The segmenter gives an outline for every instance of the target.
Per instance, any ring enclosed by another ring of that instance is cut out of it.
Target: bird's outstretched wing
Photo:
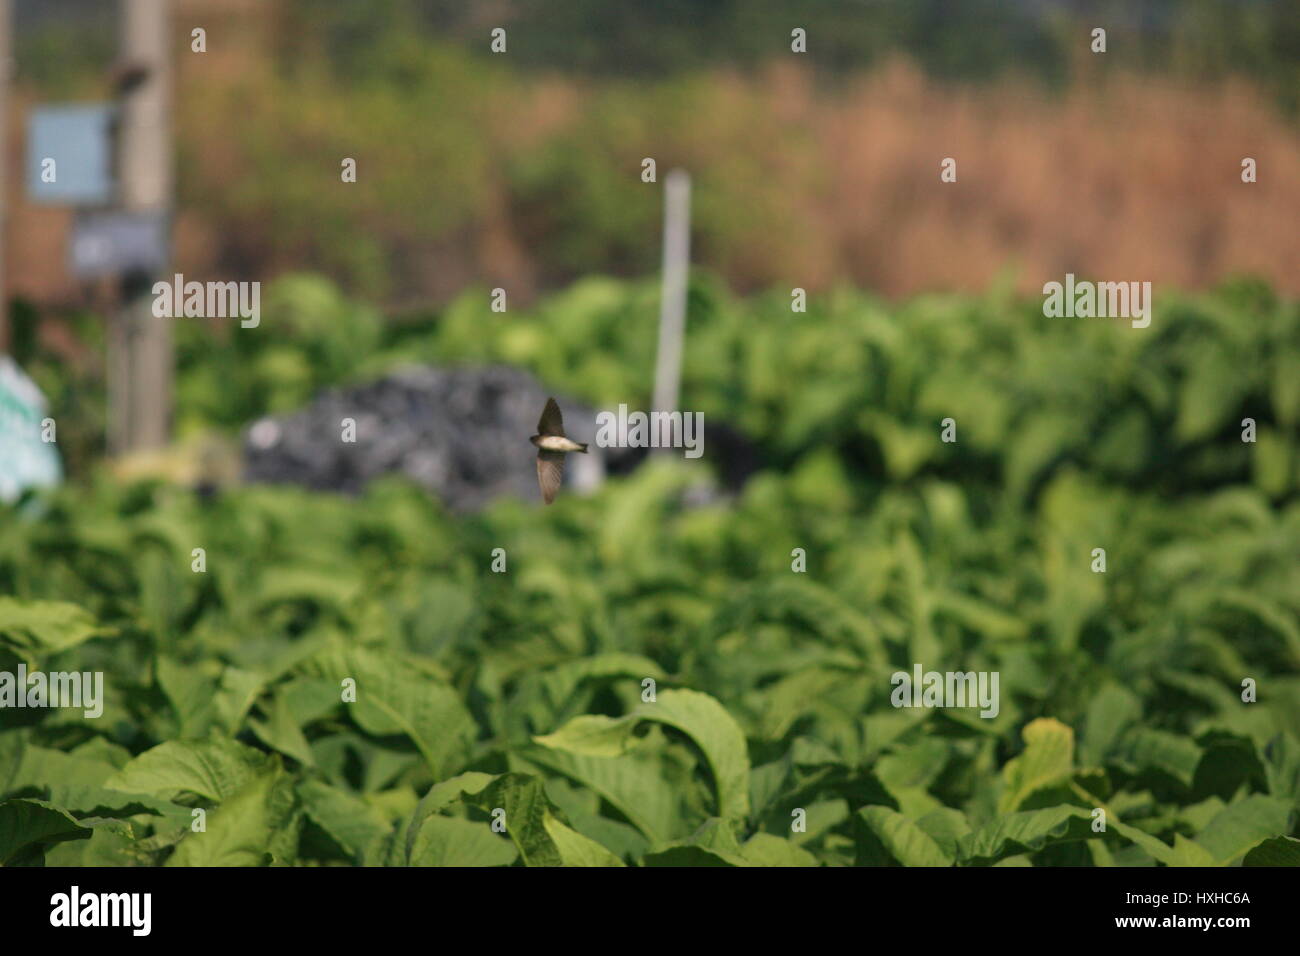
[[[564,436],[564,432],[561,411],[555,400],[552,396],[547,402],[538,424],[538,435]]]
[[[537,471],[540,488],[544,502],[549,505],[554,499],[562,483],[563,468],[565,456],[564,452],[555,452],[542,449],[537,454]]]

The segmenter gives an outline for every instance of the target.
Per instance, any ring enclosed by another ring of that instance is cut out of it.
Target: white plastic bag
[[[54,440],[56,433],[53,420],[48,417],[46,400],[36,385],[8,355],[0,355],[0,502],[13,502],[26,488],[58,485],[62,479],[62,468]]]

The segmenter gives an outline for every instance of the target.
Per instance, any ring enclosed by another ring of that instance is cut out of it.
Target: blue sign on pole
[[[109,104],[79,104],[36,107],[30,113],[27,141],[27,191],[31,201],[39,203],[94,206],[110,204],[114,196],[112,134],[116,106]]]

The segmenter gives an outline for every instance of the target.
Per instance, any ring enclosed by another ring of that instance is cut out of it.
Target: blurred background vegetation
[[[252,485],[198,495],[165,480],[127,481],[100,466],[104,420],[102,289],[73,283],[64,268],[68,212],[28,205],[10,177],[12,353],[49,396],[72,483],[44,497],[42,517],[0,509],[0,594],[74,603],[113,639],[48,640],[46,660],[108,670],[113,723],[30,714],[35,771],[14,785],[94,784],[160,741],[219,731],[284,753],[296,775],[347,794],[340,818],[383,834],[410,814],[431,781],[463,768],[538,772],[577,829],[630,860],[647,847],[580,776],[549,773],[532,739],[579,713],[628,713],[646,673],[714,696],[741,727],[757,785],[747,829],[788,838],[791,801],[814,808],[804,844],[821,863],[888,862],[853,830],[851,810],[883,801],[916,819],[947,806],[983,825],[1011,806],[1024,721],[1051,715],[1078,735],[1082,807],[1107,794],[1116,813],[1166,842],[1202,833],[1228,802],[1268,791],[1279,803],[1264,835],[1295,834],[1300,696],[1300,5],[1284,0],[1083,3],[511,0],[182,0],[177,6],[177,270],[191,279],[264,280],[261,325],[177,320],[176,435],[182,447],[304,405],[327,387],[370,380],[401,364],[509,363],[595,408],[651,401],[662,188],[639,181],[642,156],[693,173],[693,259],[681,407],[706,414],[704,466],[711,466],[709,429],[724,421],[753,440],[760,468],[743,488],[699,493],[703,469],[660,461],[547,509],[509,500],[461,517],[407,482],[381,480],[358,499]],[[19,0],[12,169],[26,103],[105,98],[116,24],[109,3]],[[458,751],[433,768],[387,727],[327,709],[299,714],[287,702],[339,647],[378,660],[423,707],[433,688],[454,688]],[[1004,703],[998,721],[888,706],[888,669],[916,664],[999,671]],[[1156,284],[1153,324],[1043,317],[1041,285],[1066,274]],[[81,860],[156,860],[171,844],[103,837]],[[1040,851],[1034,863],[1112,862],[1099,840]],[[697,800],[670,835],[691,834],[713,808],[673,776],[672,793]],[[323,850],[303,840],[303,860],[361,861],[361,845]],[[1125,844],[1113,861],[1150,866],[1157,856]],[[488,53],[489,30],[508,28],[508,55]],[[1260,704],[1241,705],[1242,677],[1259,680]],[[191,26],[208,30],[208,53],[188,53]],[[208,548],[208,574],[189,573],[196,541]],[[1107,27],[1108,53],[1089,53],[1089,30]],[[494,547],[507,548],[510,575],[488,570]],[[938,182],[944,156],[958,159],[958,183]],[[808,30],[808,55],[789,52],[794,26]],[[358,183],[339,182],[342,157],[357,158]],[[510,310],[491,312],[489,289],[507,288]],[[1241,183],[1242,157],[1259,161],[1259,182]],[[809,290],[808,312],[791,312],[793,286]],[[692,753],[672,744],[673,759],[699,777]],[[792,549],[805,548],[808,574],[791,574]],[[1106,547],[1108,572],[1092,573],[1092,548]],[[956,418],[957,443],[939,440],[945,417]],[[630,803],[654,798],[638,776]]]
[[[1198,289],[1229,272],[1253,271],[1295,294],[1300,247],[1294,213],[1300,206],[1300,13],[1294,3],[1230,0],[1096,4],[1020,2],[918,3],[677,0],[650,5],[524,0],[484,3],[318,0],[181,0],[177,7],[178,269],[252,278],[305,269],[326,272],[351,293],[402,310],[446,303],[470,282],[506,286],[520,305],[587,273],[640,276],[657,268],[659,191],[638,180],[642,156],[693,171],[695,255],[742,292],[786,283],[816,290],[845,279],[894,297],[932,288],[981,289],[996,270],[1013,266],[1022,292],[1039,288],[1042,273],[1125,274]],[[18,2],[18,93],[27,103],[102,97],[116,39],[112,3]],[[12,266],[15,293],[41,303],[75,304],[79,290],[63,269],[67,212],[27,206],[11,183],[15,233],[24,237]],[[958,158],[959,183],[939,189],[938,165],[945,155]],[[189,24],[209,30],[209,53],[188,53]],[[1246,188],[1238,177],[1243,154],[1260,162],[1259,182]],[[499,25],[509,32],[508,54],[489,53],[489,31]],[[357,189],[339,182],[343,156],[359,161]],[[1090,29],[1108,28],[1108,53],[1090,53]],[[809,54],[790,53],[792,27],[808,30]]]
[[[725,292],[752,295],[799,286],[820,297],[852,285],[893,302],[924,291],[1031,295],[1066,272],[1196,291],[1245,274],[1265,280],[1285,302],[1300,290],[1300,126],[1300,7],[1287,2],[921,3],[677,0],[650,5],[520,0],[472,4],[410,0],[180,0],[176,7],[178,184],[175,268],[188,276],[270,280],[280,276],[319,274],[271,300],[275,317],[254,337],[183,322],[178,419],[183,433],[208,425],[226,429],[307,400],[317,387],[382,366],[386,348],[418,338],[427,361],[456,357],[432,346],[486,288],[506,287],[519,325],[500,349],[509,361],[538,324],[516,312],[588,275],[638,280],[658,270],[661,190],[638,179],[644,155],[694,174],[693,257],[700,269],[691,345]],[[12,351],[53,397],[74,473],[97,453],[103,429],[101,287],[74,281],[65,269],[69,210],[31,205],[10,176]],[[30,104],[105,98],[116,41],[115,5],[79,0],[17,1],[11,169],[21,168],[22,127]],[[597,343],[594,378],[551,362],[550,379],[593,401],[617,398],[596,382],[642,382],[648,370],[654,290],[643,290],[631,364]],[[1108,53],[1091,54],[1088,33],[1098,23],[1108,28]],[[938,183],[939,160],[958,159],[958,183]],[[192,25],[208,30],[208,53],[188,52]],[[508,29],[508,54],[488,52],[492,27]],[[1259,161],[1259,183],[1239,181],[1243,154]],[[808,30],[809,54],[790,53],[792,27]],[[340,182],[341,157],[358,160],[359,183]],[[338,356],[318,336],[360,335]],[[780,305],[760,308],[750,322],[779,322]],[[729,381],[735,418],[744,388]],[[339,312],[367,317],[339,330]]]

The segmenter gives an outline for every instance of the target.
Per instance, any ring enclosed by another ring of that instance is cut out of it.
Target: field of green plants
[[[705,412],[704,459],[656,461],[584,498],[565,494],[551,508],[505,499],[479,515],[455,516],[405,481],[383,480],[356,499],[275,487],[228,486],[213,494],[86,469],[71,485],[0,512],[0,669],[103,672],[103,716],[66,708],[0,710],[0,865],[1300,865],[1300,307],[1245,279],[1195,297],[1160,289],[1149,330],[1095,319],[1056,320],[996,287],[979,297],[929,296],[893,305],[844,289],[792,314],[787,292],[736,301],[703,276],[692,284],[682,408]],[[385,318],[305,275],[269,289],[259,330],[178,328],[180,431],[233,430],[262,413],[296,408],[323,387],[370,378],[401,361],[520,364],[554,389],[601,407],[649,402],[657,299],[655,286],[588,278],[527,312],[491,313],[486,292],[468,293],[440,314]],[[892,707],[891,674],[914,669],[999,673],[1000,710]],[[726,422],[755,440],[764,468],[735,494],[699,492],[712,481],[708,428]],[[97,417],[95,391],[34,349],[24,361],[54,402],[62,435]],[[957,441],[940,441],[942,419],[954,419]]]

